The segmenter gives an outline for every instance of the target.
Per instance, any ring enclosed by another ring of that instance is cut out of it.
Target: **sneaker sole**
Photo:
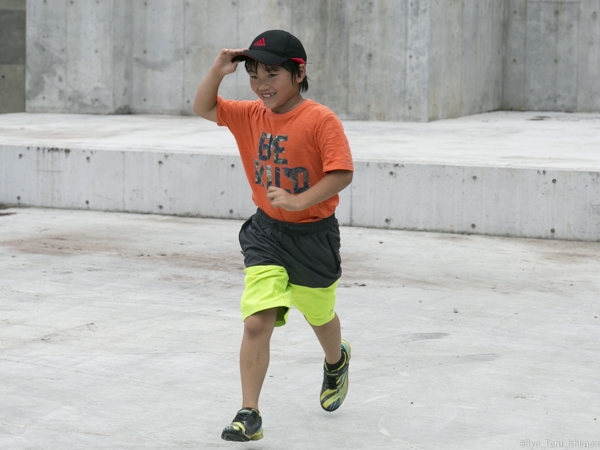
[[[263,433],[262,428],[260,431],[250,436],[245,434],[239,430],[223,430],[221,438],[226,441],[245,442],[259,440],[263,438]]]

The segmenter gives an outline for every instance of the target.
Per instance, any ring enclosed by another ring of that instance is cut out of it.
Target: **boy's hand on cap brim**
[[[210,70],[219,75],[224,76],[229,74],[235,72],[240,61],[232,62],[232,59],[236,56],[248,50],[248,47],[243,49],[222,49],[215,60]]]

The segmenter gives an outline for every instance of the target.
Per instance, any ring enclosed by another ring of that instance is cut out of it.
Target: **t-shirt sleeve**
[[[234,129],[242,125],[248,118],[248,108],[250,102],[244,101],[226,100],[219,96],[217,98],[217,125],[221,126],[225,126],[231,129]]]
[[[350,147],[341,122],[335,114],[331,113],[324,118],[319,125],[317,131],[317,144],[320,150],[323,163],[323,171],[325,173],[336,170],[341,170],[354,171],[352,157]]]

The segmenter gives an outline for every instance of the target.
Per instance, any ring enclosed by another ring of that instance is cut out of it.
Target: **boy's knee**
[[[258,312],[247,317],[244,323],[244,330],[246,334],[257,336],[264,334],[270,335],[274,329],[277,315],[277,308]]]

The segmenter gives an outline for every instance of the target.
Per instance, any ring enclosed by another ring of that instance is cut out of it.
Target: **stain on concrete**
[[[131,110],[130,105],[124,105],[119,107],[118,107],[114,110],[114,114],[117,115],[126,115],[131,114]]]
[[[178,49],[173,53],[172,58],[165,59],[165,58],[159,60],[151,61],[145,58],[138,57],[134,58],[134,62],[139,65],[147,69],[160,72],[164,71],[168,69],[175,63],[184,59],[184,49]]]
[[[104,254],[111,257],[116,255],[122,260],[131,260],[133,264],[140,264],[139,256],[144,256],[148,258],[148,264],[156,264],[157,260],[164,262],[166,267],[176,267],[195,268],[204,270],[241,273],[244,267],[242,261],[231,261],[231,254],[225,249],[219,250],[217,257],[203,255],[195,249],[188,249],[175,253],[148,251],[148,245],[145,241],[132,242],[118,235],[102,238],[93,233],[70,233],[66,234],[41,232],[40,234],[30,236],[26,239],[20,239],[0,241],[1,245],[9,249],[15,254],[30,254],[48,256],[55,258],[68,258],[94,254]]]
[[[461,359],[465,362],[489,362],[494,361],[500,358],[501,356],[500,354],[492,353],[488,353],[486,354],[480,354],[466,355],[460,356],[460,360]]]
[[[425,340],[429,340],[442,339],[449,335],[448,333],[415,333],[410,335],[408,335],[404,340],[403,338],[403,342],[407,342]]]
[[[37,151],[41,151],[44,153],[57,153],[64,152],[66,156],[69,156],[71,149],[66,148],[50,147],[37,147]]]
[[[77,340],[78,341],[85,337],[86,333],[93,333],[98,331],[98,327],[93,323],[86,324],[74,327],[56,331],[56,332],[48,334],[39,339],[41,341],[47,343],[59,343]]]
[[[52,85],[52,80],[57,79],[58,75],[56,71],[57,67],[64,67],[64,59],[62,54],[51,51],[39,42],[35,42],[28,47],[28,60],[35,62],[35,66],[28,65],[27,76],[27,83],[26,96],[27,100],[37,100],[46,90],[46,83],[47,79]],[[64,98],[64,91],[58,88],[59,92],[58,98]],[[55,89],[57,86],[53,86]]]

